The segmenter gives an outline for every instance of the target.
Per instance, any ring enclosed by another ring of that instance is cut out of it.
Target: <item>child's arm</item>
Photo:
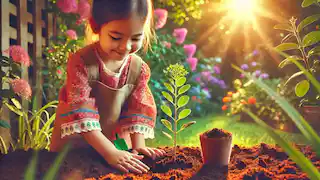
[[[82,133],[82,135],[87,142],[105,159],[109,159],[117,150],[113,143],[100,131],[92,131],[88,132]]]
[[[130,136],[131,137],[132,149],[135,149],[147,147],[145,146],[145,142],[144,135],[141,133],[131,133]]]

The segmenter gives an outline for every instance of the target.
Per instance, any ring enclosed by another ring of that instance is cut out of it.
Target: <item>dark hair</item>
[[[98,34],[100,31],[102,25],[107,23],[111,21],[125,19],[129,18],[133,14],[131,13],[136,13],[146,23],[145,25],[144,32],[145,36],[144,43],[145,48],[149,48],[147,47],[150,46],[151,40],[154,36],[154,32],[152,27],[153,23],[153,6],[151,0],[93,0],[92,7],[92,15],[89,21],[93,33]]]

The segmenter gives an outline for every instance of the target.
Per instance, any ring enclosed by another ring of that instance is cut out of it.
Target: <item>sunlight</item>
[[[258,3],[257,5],[256,0],[230,0],[226,2],[226,6],[229,10],[230,15],[231,15],[239,20],[244,21],[251,20],[255,14],[254,15],[255,10],[258,10],[259,8]]]

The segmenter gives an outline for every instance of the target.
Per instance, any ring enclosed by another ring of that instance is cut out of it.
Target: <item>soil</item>
[[[209,138],[224,138],[231,137],[232,135],[231,133],[225,130],[217,128],[215,128],[210,130],[206,132],[205,131],[205,135]]]
[[[282,149],[276,146],[271,146],[263,143],[259,145],[251,148],[245,148],[235,145],[232,151],[230,163],[227,167],[211,167],[202,164],[201,153],[200,148],[196,147],[178,147],[178,153],[176,163],[170,155],[154,161],[148,158],[142,160],[152,168],[149,172],[141,175],[137,175],[130,173],[124,174],[111,168],[107,164],[93,149],[89,148],[80,150],[74,149],[69,152],[60,169],[59,174],[57,179],[66,180],[78,180],[82,179],[93,180],[97,179],[102,180],[176,180],[180,179],[183,180],[187,179],[196,180],[238,180],[242,179],[247,180],[270,180],[274,179],[297,180],[304,180],[308,179],[307,175],[301,171],[299,167],[292,161]],[[25,151],[18,150],[2,157],[0,155],[0,168],[1,180],[18,180],[22,179],[23,173],[33,153],[32,151],[23,152]],[[57,155],[58,154],[45,151],[40,151],[38,157],[38,169],[36,175],[37,179],[41,179]],[[316,167],[320,170],[320,158],[316,156],[314,151],[308,146],[297,145],[296,147],[311,160]],[[167,153],[171,152],[172,148],[166,147],[162,147]]]

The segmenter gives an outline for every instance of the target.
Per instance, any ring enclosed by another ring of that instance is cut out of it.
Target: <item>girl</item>
[[[94,0],[92,6],[92,15],[89,21],[92,31],[99,36],[99,40],[89,45],[70,56],[67,65],[67,77],[65,86],[61,88],[59,95],[59,103],[50,146],[50,151],[59,151],[66,143],[71,141],[74,147],[80,147],[89,143],[110,165],[122,171],[140,173],[148,171],[149,167],[140,161],[143,157],[138,152],[153,158],[163,156],[165,151],[154,148],[145,147],[145,138],[154,138],[154,130],[156,115],[156,106],[148,85],[148,81],[150,77],[150,70],[147,64],[134,54],[143,46],[147,47],[151,37],[151,28],[153,10],[151,0]],[[113,143],[117,134],[125,140],[132,153],[117,149]]]

